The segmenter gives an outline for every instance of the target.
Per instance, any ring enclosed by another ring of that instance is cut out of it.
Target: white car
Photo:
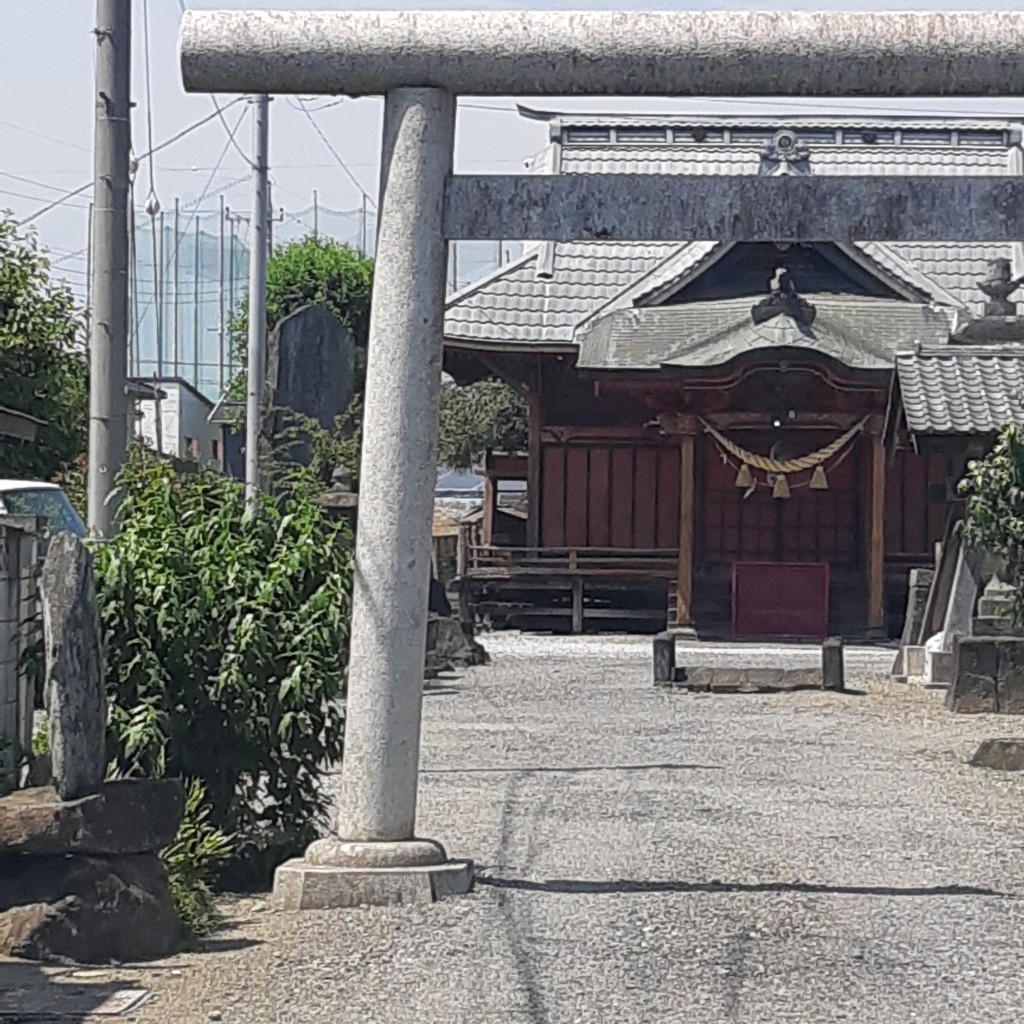
[[[87,535],[86,527],[63,491],[57,484],[27,480],[0,480],[0,515],[29,515],[43,517],[46,521],[46,537],[67,530],[84,539]]]

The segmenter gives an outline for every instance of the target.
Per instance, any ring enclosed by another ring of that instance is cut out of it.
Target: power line
[[[31,136],[56,144],[81,151],[91,153],[89,148],[25,128],[12,122],[4,120],[0,120],[0,125],[4,126]]]
[[[197,121],[156,146],[150,151],[141,155],[140,159],[144,159],[172,145],[187,135],[215,119],[219,115],[215,112]],[[93,187],[93,180],[78,188],[66,193],[60,198],[52,202],[19,221],[19,227],[27,224],[53,209]],[[245,97],[238,97],[228,103],[225,110],[241,102]]]
[[[324,133],[300,97],[298,101],[298,108],[303,112],[322,141],[342,169],[364,197],[376,208],[376,202],[368,194],[354,174],[350,169]]]

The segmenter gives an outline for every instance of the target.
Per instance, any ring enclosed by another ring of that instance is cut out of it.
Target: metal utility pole
[[[256,509],[259,491],[259,443],[265,372],[266,346],[266,273],[268,253],[269,197],[268,192],[269,100],[266,94],[253,98],[252,227],[249,266],[247,394],[245,463],[245,495],[250,508]]]
[[[219,198],[219,305],[218,333],[219,355],[219,376],[218,380],[219,392],[223,393],[225,386],[225,292],[225,206],[224,195],[222,193]]]
[[[116,479],[124,461],[129,437],[129,404],[126,388],[128,372],[129,249],[128,213],[129,209],[131,49],[132,0],[97,0],[95,37],[97,46],[95,65],[96,110],[94,144],[94,207],[90,334],[90,389],[87,492],[89,529],[97,537],[108,538],[113,535],[116,503],[112,498]]]
[[[180,250],[181,244],[180,221],[180,199],[175,197],[174,206],[173,300],[172,335],[172,376],[179,377],[179,353],[180,285]]]

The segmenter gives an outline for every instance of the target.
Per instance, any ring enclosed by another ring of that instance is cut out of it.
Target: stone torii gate
[[[664,13],[458,12],[191,12],[182,23],[181,58],[185,88],[195,92],[385,95],[379,226],[369,345],[345,751],[336,835],[313,843],[304,859],[281,866],[275,881],[275,905],[294,909],[430,899],[469,888],[471,864],[449,860],[440,843],[416,837],[415,827],[432,499],[435,477],[447,242],[454,239],[843,241],[862,240],[1004,241],[1024,239],[1024,178],[704,177],[641,175],[521,176],[452,176],[457,95],[808,96],[1008,96],[1024,94],[1024,15],[1015,13],[872,14],[769,12]]]

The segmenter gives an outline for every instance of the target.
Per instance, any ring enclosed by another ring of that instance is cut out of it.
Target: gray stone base
[[[904,672],[907,677],[919,677],[925,675],[925,649],[923,646],[911,645],[904,648]]]
[[[275,875],[272,905],[274,909],[287,911],[336,909],[378,905],[430,903],[450,896],[466,894],[471,890],[473,881],[473,865],[471,861],[447,861],[440,864],[394,867],[341,867],[333,865],[312,864],[302,859],[293,859],[278,867]]]
[[[926,650],[924,679],[926,685],[939,686],[948,686],[952,682],[954,674],[954,656],[953,652]]]
[[[795,669],[791,668],[718,668],[704,666],[677,669],[676,679],[672,684],[661,683],[674,689],[696,692],[727,693],[764,693],[823,688],[822,672],[820,668]]]

